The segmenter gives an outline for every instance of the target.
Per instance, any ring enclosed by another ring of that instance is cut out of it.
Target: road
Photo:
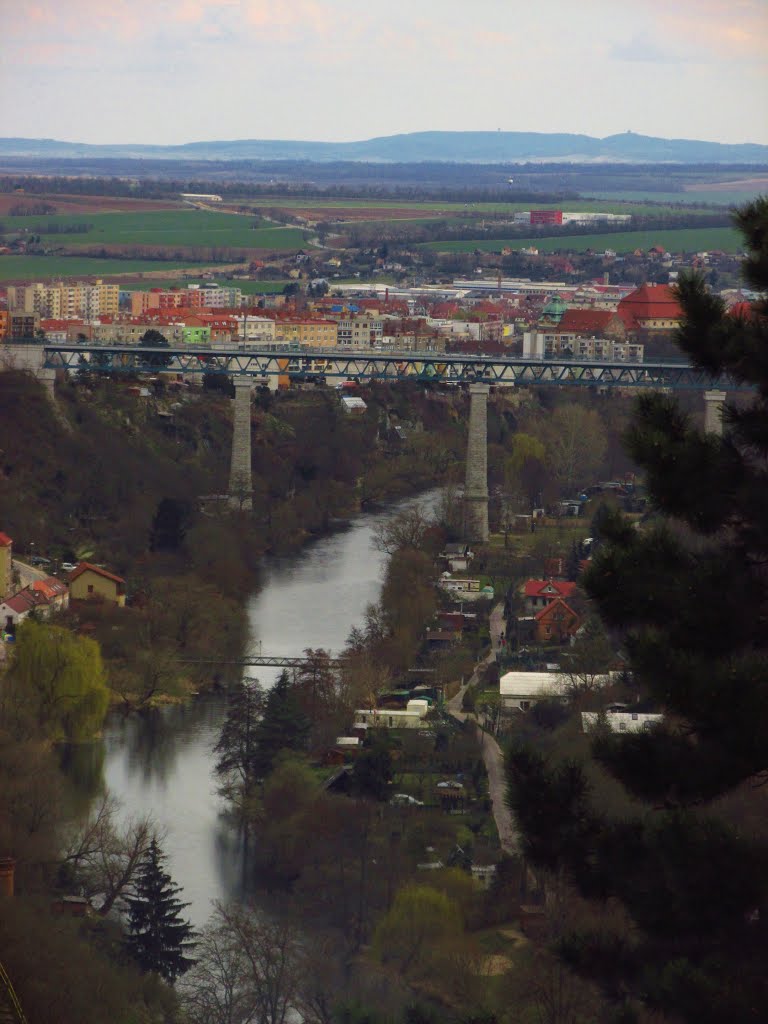
[[[501,635],[505,628],[503,613],[503,604],[499,603],[492,609],[490,617],[490,627],[491,649],[488,655],[478,663],[470,679],[446,705],[448,712],[459,721],[471,721],[478,735],[489,783],[489,794],[492,805],[492,810],[502,848],[506,854],[515,854],[519,852],[519,837],[510,811],[506,803],[506,780],[504,768],[504,755],[495,738],[481,730],[473,714],[468,714],[462,710],[462,700],[467,689],[478,681],[480,674],[488,663],[495,662],[500,645]]]

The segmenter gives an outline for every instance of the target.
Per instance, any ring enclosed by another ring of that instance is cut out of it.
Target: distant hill
[[[768,146],[749,143],[725,144],[694,140],[657,138],[628,132],[599,139],[587,135],[526,132],[458,132],[435,131],[395,135],[348,143],[253,139],[200,142],[171,146],[118,144],[112,145],[94,145],[45,139],[0,138],[0,157],[157,159],[168,160],[305,160],[315,162],[340,161],[417,163],[424,162],[488,163],[560,162],[709,164],[714,163],[768,163]]]

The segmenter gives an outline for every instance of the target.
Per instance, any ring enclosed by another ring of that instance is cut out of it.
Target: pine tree
[[[190,922],[181,920],[181,912],[190,904],[181,902],[178,898],[181,889],[173,883],[169,874],[163,870],[164,857],[155,838],[148,848],[137,878],[135,895],[127,899],[129,920],[128,949],[143,972],[155,972],[171,984],[196,962],[185,955],[194,945],[193,938],[194,932]]]
[[[623,929],[571,935],[559,950],[577,969],[598,979],[625,1020],[633,1020],[633,1005],[641,1002],[678,1020],[707,1024],[768,1021],[768,850],[762,782],[768,765],[768,300],[768,198],[745,206],[736,219],[747,240],[746,281],[762,295],[747,316],[733,317],[696,275],[683,278],[677,292],[686,317],[677,341],[694,365],[753,390],[746,401],[725,409],[726,435],[704,434],[668,395],[643,394],[627,438],[629,452],[643,470],[656,519],[639,531],[615,512],[600,527],[604,542],[584,583],[609,628],[621,632],[636,683],[666,709],[664,726],[649,733],[602,734],[593,742],[592,755],[645,809],[633,817],[613,820],[596,807],[583,766],[568,760],[553,768],[532,750],[514,749],[509,756],[510,801],[522,831],[524,854],[538,867],[565,872],[585,897],[623,907],[632,923]]]
[[[262,717],[256,729],[256,748],[253,759],[254,776],[258,779],[264,778],[272,769],[275,758],[281,750],[301,751],[305,749],[311,724],[302,707],[297,689],[290,681],[287,671],[284,670],[266,697]]]

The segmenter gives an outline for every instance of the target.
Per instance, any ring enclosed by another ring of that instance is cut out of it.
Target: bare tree
[[[291,1013],[297,1009],[300,948],[292,925],[267,919],[253,908],[235,904],[225,905],[216,902],[213,917],[203,931],[196,949],[197,964],[185,977],[179,991],[192,1024],[276,1024],[284,1024]]]
[[[373,544],[376,549],[389,555],[403,548],[421,549],[426,533],[434,524],[422,505],[418,505],[402,510],[392,517],[381,522],[374,528]]]
[[[71,879],[86,896],[103,898],[98,912],[105,917],[121,897],[132,892],[137,870],[153,838],[158,838],[158,830],[153,818],[147,817],[119,822],[119,802],[107,792],[84,821],[70,831],[65,840],[61,862],[62,873]]]

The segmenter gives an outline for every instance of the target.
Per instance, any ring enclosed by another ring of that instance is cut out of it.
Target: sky
[[[768,0],[362,0],[0,0],[0,135],[97,143],[162,143],[248,138],[347,141],[420,130],[486,130],[576,132],[600,137],[628,130],[654,136],[768,144]]]

